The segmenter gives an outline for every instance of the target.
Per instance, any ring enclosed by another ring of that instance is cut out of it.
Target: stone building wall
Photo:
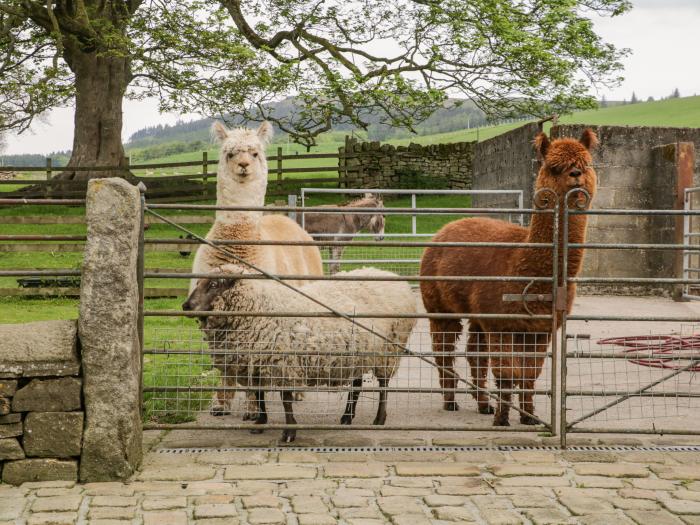
[[[579,137],[585,128],[590,127],[598,134],[600,145],[592,154],[599,181],[597,194],[592,205],[593,209],[682,209],[683,187],[700,185],[700,164],[696,152],[700,151],[700,129],[678,128],[568,125],[552,127],[550,134],[552,138]],[[525,208],[532,207],[532,193],[538,166],[531,143],[538,131],[537,124],[530,124],[478,144],[474,162],[474,189],[521,189],[525,191]],[[581,276],[589,277],[679,277],[678,253],[647,250],[587,250]],[[626,215],[590,215],[587,241],[597,243],[668,243],[681,242],[678,237],[679,222],[673,218]],[[578,287],[582,293],[670,294],[675,290],[668,286],[634,285],[626,286],[597,284]],[[475,207],[491,207],[502,204],[490,197],[474,196]],[[682,167],[688,155],[695,155],[690,172]]]
[[[676,143],[691,143],[695,152],[700,151],[700,129],[681,128],[602,126],[568,125],[553,127],[552,137],[580,136],[585,127],[591,127],[598,134],[600,145],[594,153],[594,166],[598,175],[598,191],[593,204],[595,209],[682,209],[683,190],[679,185],[679,173],[673,167],[676,162]],[[608,277],[680,277],[674,263],[677,253],[666,251],[638,250],[589,250],[586,255],[582,275]],[[669,243],[680,242],[675,235],[676,221],[673,217],[625,216],[608,215],[589,217],[588,241],[593,242],[636,243]],[[666,286],[654,286],[606,287],[598,285],[590,289],[598,293],[616,293],[670,294],[673,288]],[[693,172],[684,176],[687,180],[681,186],[694,186],[700,184],[700,167],[695,159]]]
[[[79,460],[81,455],[84,418],[81,365],[77,349],[77,325],[75,321],[50,321],[11,325],[0,325],[0,414],[0,468],[3,482],[13,484],[31,481],[77,480]]]
[[[534,178],[538,168],[532,144],[534,138],[541,128],[537,123],[530,123],[493,138],[476,144],[474,160],[474,169],[472,190],[523,190],[523,199],[524,207],[531,207],[534,184]],[[512,196],[496,195],[474,195],[472,201],[475,208],[509,208],[514,206],[514,200]]]
[[[401,173],[415,172],[428,179],[434,179],[432,182],[444,188],[455,189],[470,189],[472,184],[472,166],[475,142],[465,142],[424,146],[412,143],[408,146],[396,146],[374,142],[359,142],[354,139],[347,139],[345,147],[341,147],[339,151],[341,175],[347,176],[347,188],[393,188],[402,187]],[[432,181],[424,181],[427,185]]]

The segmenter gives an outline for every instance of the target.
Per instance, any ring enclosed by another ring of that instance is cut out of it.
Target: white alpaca
[[[265,147],[272,135],[272,125],[264,121],[257,130],[242,128],[229,130],[218,121],[213,124],[212,133],[221,145],[217,176],[217,206],[264,207],[268,178],[268,170],[265,154]],[[312,241],[311,237],[291,219],[281,215],[264,215],[259,211],[235,211],[217,210],[215,222],[206,237],[211,240],[235,240]],[[316,246],[279,246],[233,245],[225,249],[267,271],[278,274],[323,275],[321,253]],[[193,272],[198,273],[208,272],[224,264],[239,262],[224,253],[203,244],[196,252],[193,265]],[[196,285],[196,279],[190,282],[190,291]],[[295,281],[300,286],[307,281]]]
[[[263,122],[256,131],[245,128],[228,129],[217,120],[212,127],[212,134],[221,145],[217,175],[217,206],[264,207],[268,176],[265,148],[272,136],[273,130],[270,122]],[[314,241],[296,222],[283,215],[265,215],[260,211],[237,211],[217,210],[214,224],[206,236],[207,240],[227,240]],[[261,269],[278,275],[324,275],[320,250],[315,246],[253,245],[228,245],[225,249]],[[193,273],[208,273],[224,264],[240,262],[221,251],[206,245],[201,245],[196,252],[193,264]],[[217,392],[218,405],[212,408],[213,414],[227,414],[224,392]],[[258,405],[250,404],[245,418],[250,417]],[[291,281],[294,286],[301,286],[309,281]],[[191,279],[190,292],[195,288],[198,279]],[[248,397],[255,401],[254,394],[250,393]]]

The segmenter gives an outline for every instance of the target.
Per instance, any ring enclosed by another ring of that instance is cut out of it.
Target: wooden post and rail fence
[[[151,202],[188,202],[216,199],[216,170],[210,172],[210,167],[218,165],[218,160],[209,160],[205,150],[201,160],[193,161],[144,164],[131,164],[127,161],[124,166],[72,167],[71,171],[97,171],[122,172],[147,186],[146,198]],[[274,155],[267,156],[272,176],[267,195],[278,196],[294,193],[295,188],[311,184],[335,184],[339,186],[345,183],[344,161],[339,153],[321,153],[284,155],[280,146]],[[44,178],[34,177],[17,177],[0,180],[0,196],[4,198],[52,198],[57,199],[80,198],[85,194],[87,181],[57,180],[54,176],[67,168],[55,166],[51,158],[46,158],[46,166],[0,166],[0,172],[14,174],[44,174]],[[300,166],[299,164],[318,159],[335,159],[335,165],[315,166]],[[156,170],[162,173],[170,171],[171,174],[154,175]],[[8,184],[12,189],[6,191]],[[321,174],[314,177],[310,174]]]
[[[216,166],[219,160],[209,160],[208,153],[203,151],[201,160],[192,161],[145,164],[131,164],[127,161],[122,167],[69,168],[76,171],[122,171],[147,186],[146,199],[152,203],[211,201],[216,199]],[[297,193],[299,188],[306,186],[330,186],[341,187],[346,181],[342,153],[283,154],[282,148],[278,146],[276,154],[268,156],[270,178],[267,195],[280,196]],[[0,174],[9,174],[12,178],[0,178],[0,199],[28,198],[73,199],[84,198],[87,182],[57,180],[55,176],[67,168],[56,165],[53,158],[47,158],[44,166],[0,166]],[[12,235],[0,235],[0,257],[26,253],[31,259],[31,253],[81,254],[84,248],[83,235],[64,235],[58,239],[41,239],[42,235],[28,235],[26,239],[18,239]],[[79,295],[79,277],[47,279],[37,278],[10,280],[0,285],[0,296],[27,296],[32,297],[65,296],[71,297]],[[38,231],[44,226],[79,225],[86,223],[83,215],[32,214],[16,206],[11,215],[0,214],[0,232],[4,233],[15,225],[36,225]],[[196,250],[196,245],[182,243],[176,237],[171,244],[147,245],[146,252],[173,252],[183,254]],[[177,288],[164,288],[150,287],[145,290],[146,297],[168,297],[182,295],[186,288],[181,285]],[[213,224],[213,214],[206,215],[178,216],[178,223],[185,225]],[[148,268],[148,272],[186,272],[189,268]],[[40,270],[49,268],[28,268],[24,264],[21,270]],[[147,216],[146,224],[158,222]],[[329,159],[317,167],[318,159]],[[311,161],[312,166],[303,166]]]

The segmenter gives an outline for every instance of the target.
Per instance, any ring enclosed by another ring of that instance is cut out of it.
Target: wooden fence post
[[[339,189],[342,185],[340,179],[344,179],[344,187],[348,188],[347,177],[347,155],[349,150],[350,142],[350,136],[345,134],[344,143],[344,147],[339,149],[338,170],[338,174],[339,178],[338,185]]]
[[[203,189],[203,195],[206,199],[207,195],[207,191],[208,179],[207,175],[208,171],[208,152],[203,150],[202,155],[202,167]]]
[[[46,161],[46,178],[47,182],[45,194],[46,198],[50,198],[51,191],[52,171],[52,158],[47,156]]]
[[[277,150],[277,178],[279,189],[280,191],[282,188],[282,147],[278,147]]]

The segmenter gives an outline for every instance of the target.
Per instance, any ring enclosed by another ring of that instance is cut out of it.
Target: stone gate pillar
[[[142,457],[142,426],[140,412],[141,361],[138,328],[139,295],[137,277],[137,261],[140,226],[140,193],[138,188],[119,178],[93,179],[88,183],[86,209],[87,238],[82,269],[79,320],[78,324],[84,380],[83,390],[85,413],[84,439],[80,464],[80,480],[86,482],[115,480],[127,478],[138,468]]]

